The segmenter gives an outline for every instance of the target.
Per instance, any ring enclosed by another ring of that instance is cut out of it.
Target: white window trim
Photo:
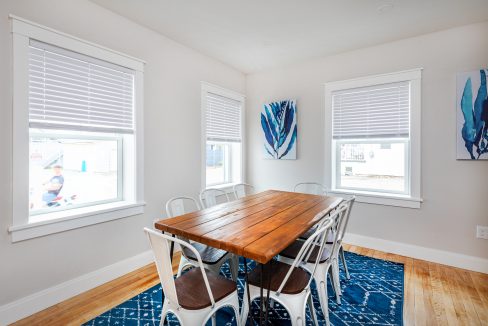
[[[422,68],[415,69],[397,72],[364,77],[347,80],[325,83],[325,159],[326,165],[325,176],[325,180],[330,189],[330,193],[336,195],[351,194],[356,195],[357,202],[412,208],[420,208],[422,200],[421,195],[421,78]],[[410,195],[406,195],[361,191],[355,190],[347,191],[343,189],[335,189],[335,150],[332,144],[332,92],[346,89],[363,87],[380,84],[393,83],[403,81],[410,81],[411,88],[410,135],[410,161],[407,168],[410,176]]]
[[[12,242],[15,242],[103,222],[115,219],[142,214],[144,210],[143,161],[144,156],[143,147],[143,74],[145,62],[141,60],[35,23],[13,15],[9,15],[12,33],[13,67],[13,149],[12,210],[13,214],[12,225],[9,229],[12,237]],[[28,68],[29,42],[31,38],[126,67],[135,71],[134,84],[135,90],[134,94],[135,98],[134,165],[130,167],[133,174],[132,180],[124,180],[124,184],[132,184],[134,191],[131,200],[114,203],[97,205],[52,213],[55,218],[41,222],[29,223],[28,193],[29,185],[29,130],[28,95]]]
[[[241,177],[240,175],[241,182],[244,182],[246,169],[245,162],[246,162],[245,157],[245,102],[246,97],[240,93],[203,81],[201,83],[201,163],[201,189],[207,189],[206,182],[206,126],[205,119],[206,115],[207,99],[206,94],[210,92],[216,94],[242,102],[241,117]],[[211,186],[208,188],[220,189],[229,193],[233,193],[233,186],[238,183],[228,183]]]

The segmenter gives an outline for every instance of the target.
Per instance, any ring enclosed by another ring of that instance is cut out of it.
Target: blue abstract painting
[[[458,74],[457,83],[457,159],[468,159],[475,160],[488,159],[488,103],[487,80],[487,69],[482,69],[473,72]]]
[[[270,159],[296,159],[297,126],[296,111],[296,104],[295,100],[284,100],[265,104],[261,113],[261,124],[265,139],[264,144],[264,157]]]

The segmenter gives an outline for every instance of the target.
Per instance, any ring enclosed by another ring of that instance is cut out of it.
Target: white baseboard
[[[349,244],[400,255],[442,264],[488,274],[488,259],[455,253],[424,247],[403,243],[381,239],[356,234],[346,233],[344,240],[344,242]]]
[[[0,325],[5,325],[9,324],[38,312],[51,306],[117,278],[146,265],[153,261],[153,255],[151,251],[147,251],[137,255],[73,279],[43,290],[7,304],[0,306]]]

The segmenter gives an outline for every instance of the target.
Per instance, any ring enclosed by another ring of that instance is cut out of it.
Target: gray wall
[[[201,185],[200,110],[200,81],[207,81],[243,93],[245,92],[245,76],[241,73],[134,23],[88,1],[80,0],[2,0],[0,7],[0,197],[0,305],[6,303],[79,276],[148,250],[142,228],[151,224],[153,219],[161,216],[163,204],[168,198],[177,194],[197,195]],[[11,47],[10,30],[8,18],[9,12],[19,16],[61,31],[139,58],[147,62],[144,80],[144,100],[145,178],[144,182],[146,207],[145,214],[12,244],[7,229],[12,223],[12,158]]]
[[[324,182],[324,170],[330,168],[330,155],[324,152],[324,82],[333,81],[423,67],[422,98],[422,194],[424,201],[420,210],[367,204],[357,204],[353,212],[349,229],[351,233],[479,257],[488,258],[488,241],[474,238],[476,225],[488,225],[487,197],[488,193],[488,161],[456,161],[456,111],[456,73],[488,67],[488,22],[444,31],[319,59],[247,76],[247,93],[248,181],[262,188],[292,189],[295,183],[302,181],[313,181]],[[298,149],[296,161],[275,161],[262,159],[263,137],[260,125],[260,111],[263,103],[282,99],[297,99],[298,121]]]

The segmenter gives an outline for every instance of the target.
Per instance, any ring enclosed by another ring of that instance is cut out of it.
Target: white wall
[[[151,225],[154,218],[161,217],[163,203],[172,196],[179,194],[197,195],[201,185],[200,111],[201,81],[207,81],[243,93],[245,92],[245,75],[215,60],[198,53],[85,0],[10,0],[0,2],[0,204],[0,306],[4,304],[149,250],[141,228]],[[12,66],[10,29],[8,21],[8,13],[13,14],[142,59],[146,61],[144,82],[145,196],[146,203],[145,214],[12,244],[7,229],[12,223],[12,119],[11,93],[12,89]]]
[[[330,155],[324,152],[324,82],[333,81],[423,67],[422,96],[422,196],[424,200],[421,209],[413,209],[358,203],[352,213],[349,231],[355,234],[394,241],[484,258],[488,258],[488,241],[474,238],[476,225],[488,225],[488,210],[486,204],[488,193],[488,162],[457,161],[455,153],[456,145],[455,98],[456,73],[488,67],[488,22],[453,29],[323,58],[247,76],[247,109],[248,163],[247,168],[248,182],[263,188],[292,189],[294,184],[301,181],[312,181],[325,182],[325,168],[330,169]],[[297,99],[298,123],[298,145],[297,160],[274,161],[262,159],[263,136],[260,125],[260,111],[263,104],[271,100]]]

